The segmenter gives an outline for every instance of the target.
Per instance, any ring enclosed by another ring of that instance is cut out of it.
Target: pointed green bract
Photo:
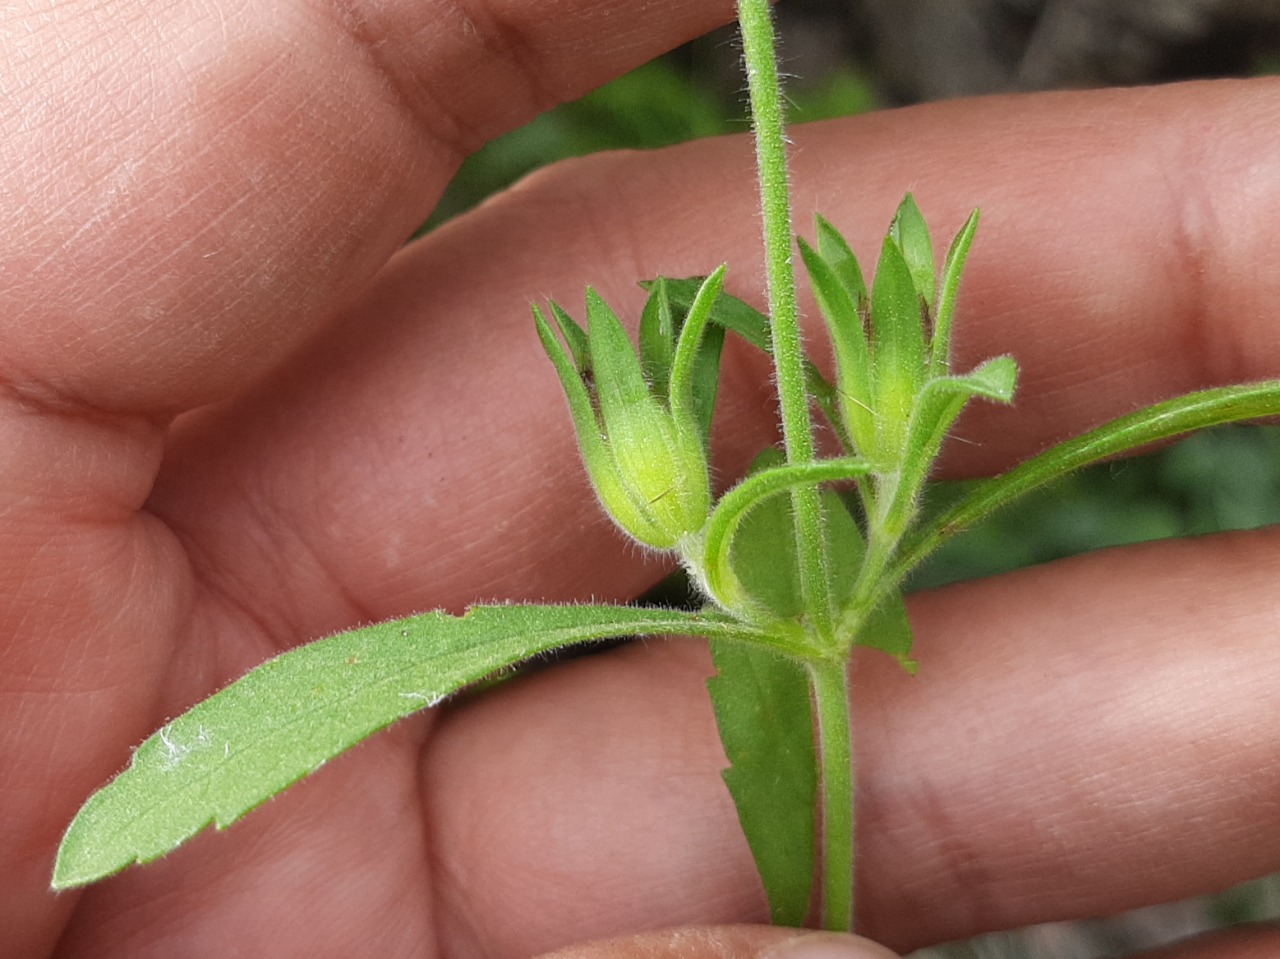
[[[927,225],[912,195],[908,193],[900,204],[890,227],[890,236],[899,248],[911,274],[916,291],[928,309],[932,310],[934,304],[935,272],[932,243]]]
[[[568,348],[569,355],[580,376],[585,377],[591,375],[591,365],[587,334],[567,312],[552,300],[549,306],[558,328]],[[535,315],[541,316],[535,305]]]
[[[714,368],[699,361],[707,355],[704,347],[710,314],[723,286],[726,268],[722,266],[706,278],[696,294],[682,323],[672,364],[669,388],[669,403],[672,416],[678,430],[696,431],[701,446],[709,435],[710,423],[709,415],[704,422],[699,407],[709,413],[710,404],[699,402],[699,392],[705,395],[709,389],[713,399],[718,382],[718,346]]]
[[[858,261],[845,239],[828,220],[818,214],[816,218],[817,251],[843,285],[856,308],[861,310],[868,297],[867,287]]]
[[[601,418],[607,434],[611,435],[619,428],[642,428],[628,426],[630,420],[660,415],[661,411],[644,376],[636,350],[617,315],[594,290],[587,288],[587,335],[592,369],[595,376]]]
[[[802,666],[776,652],[731,642],[712,641],[711,650],[717,674],[707,682],[722,742],[730,765],[723,773],[767,894],[773,924],[800,927],[809,911],[814,871],[817,780],[809,686]]]
[[[899,454],[911,410],[924,379],[924,331],[920,301],[908,266],[896,243],[887,237],[883,245],[872,289],[871,309],[875,374],[875,404],[880,438],[878,459]]]
[[[931,465],[956,419],[971,399],[978,398],[1006,404],[1012,402],[1018,373],[1016,362],[1010,356],[990,359],[967,375],[939,377],[928,382],[922,391],[912,416],[901,471],[907,485],[916,491],[922,486]]]
[[[671,302],[667,292],[665,279],[659,278],[655,282],[641,315],[638,340],[639,353],[644,373],[654,392],[660,395],[667,391],[671,367],[675,352],[675,326]]]
[[[949,368],[951,341],[954,314],[963,270],[975,235],[979,219],[979,210],[974,210],[953,240],[945,258],[937,306],[935,313],[930,365],[931,375],[944,375]]]
[[[160,729],[137,749],[128,768],[89,799],[69,828],[59,850],[53,881],[56,889],[89,883],[134,863],[152,861],[211,824],[224,827],[372,733],[471,684],[540,653],[566,645],[616,636],[684,633],[721,637],[744,631],[722,617],[653,609],[587,606],[506,606],[474,608],[461,618],[438,612],[371,626],[305,645],[272,659]]]
[[[871,356],[855,290],[840,279],[835,265],[800,238],[798,244],[819,307],[825,320],[835,352],[837,396],[841,418],[852,439],[856,453],[872,459],[877,457],[879,450],[874,404],[876,400]],[[856,260],[852,260],[853,270],[857,269]]]

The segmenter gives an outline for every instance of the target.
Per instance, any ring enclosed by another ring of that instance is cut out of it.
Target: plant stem
[[[765,247],[771,335],[786,458],[792,465],[813,462],[814,445],[799,326],[792,246],[791,208],[781,94],[774,48],[774,33],[768,0],[739,0],[738,8],[755,136]],[[826,570],[823,519],[817,488],[811,487],[792,491],[801,592],[809,620],[825,642],[832,642],[832,614]]]
[[[817,718],[818,746],[821,768],[820,784],[821,804],[820,833],[821,867],[821,927],[827,930],[852,932],[854,928],[854,842],[855,818],[852,737],[847,662],[842,656],[809,662],[808,667]]]

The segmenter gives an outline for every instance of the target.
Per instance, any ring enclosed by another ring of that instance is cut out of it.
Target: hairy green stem
[[[843,656],[810,662],[807,666],[815,705],[821,773],[820,782],[821,808],[820,849],[821,859],[821,928],[833,931],[854,931],[854,841],[855,821],[852,734],[847,663]]]
[[[774,33],[768,0],[739,0],[738,6],[756,144],[769,296],[770,326],[786,458],[792,464],[804,464],[814,460],[814,442],[805,379],[804,356],[799,327],[792,240],[791,211],[781,94],[774,48]],[[810,621],[825,642],[831,642],[832,616],[824,551],[823,518],[817,489],[810,486],[792,491],[801,592]]]

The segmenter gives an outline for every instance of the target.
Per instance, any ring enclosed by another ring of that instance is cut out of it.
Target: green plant
[[[778,923],[800,924],[815,915],[827,929],[852,928],[854,824],[848,661],[854,645],[875,646],[910,667],[910,630],[900,593],[905,577],[942,543],[1018,497],[1085,464],[1200,427],[1280,412],[1280,382],[1192,393],[1116,420],[972,487],[937,515],[922,514],[922,495],[932,463],[962,407],[973,398],[1010,403],[1018,369],[1010,357],[998,357],[960,374],[951,369],[950,340],[961,275],[978,224],[975,213],[953,240],[937,276],[930,231],[908,195],[890,226],[869,288],[853,253],[833,226],[819,218],[813,245],[800,241],[800,252],[835,350],[835,375],[829,381],[805,355],[799,331],[785,143],[767,0],[741,0],[739,7],[756,132],[770,297],[768,317],[724,292],[725,267],[702,279],[653,280],[635,347],[604,300],[588,290],[585,329],[556,303],[535,311],[536,329],[564,387],[588,472],[604,507],[625,532],[648,547],[676,554],[708,600],[700,611],[604,606],[488,606],[454,617],[438,611],[344,633],[280,655],[162,728],[138,748],[128,769],[87,801],[64,837],[53,879],[58,888],[82,884],[162,855],[211,823],[224,827],[343,750],[398,719],[549,649],[603,638],[678,633],[709,639],[718,673],[709,687],[731,768],[725,773]],[[784,448],[764,451],[744,480],[716,499],[706,465],[721,346],[728,332],[741,336],[774,358]],[[844,448],[842,456],[817,457],[812,412],[816,405]]]

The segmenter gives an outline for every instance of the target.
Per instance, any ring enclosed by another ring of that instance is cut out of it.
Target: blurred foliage
[[[698,77],[698,68],[682,65],[675,57],[652,61],[576,101],[566,103],[487,145],[465,160],[423,229],[423,233],[472,207],[536,169],[562,159],[615,149],[654,149],[701,137],[748,132],[745,98],[722,97]],[[863,76],[849,67],[833,73],[817,86],[797,88],[790,93],[792,122],[804,122],[863,112],[876,106],[870,85]]]
[[[691,139],[727,132],[732,125],[745,130],[744,120],[730,121],[721,104],[665,60],[654,61],[577,100],[563,105],[486,145],[463,163],[424,229],[429,229],[461,213],[535,169],[558,160],[613,149],[662,147]]]

